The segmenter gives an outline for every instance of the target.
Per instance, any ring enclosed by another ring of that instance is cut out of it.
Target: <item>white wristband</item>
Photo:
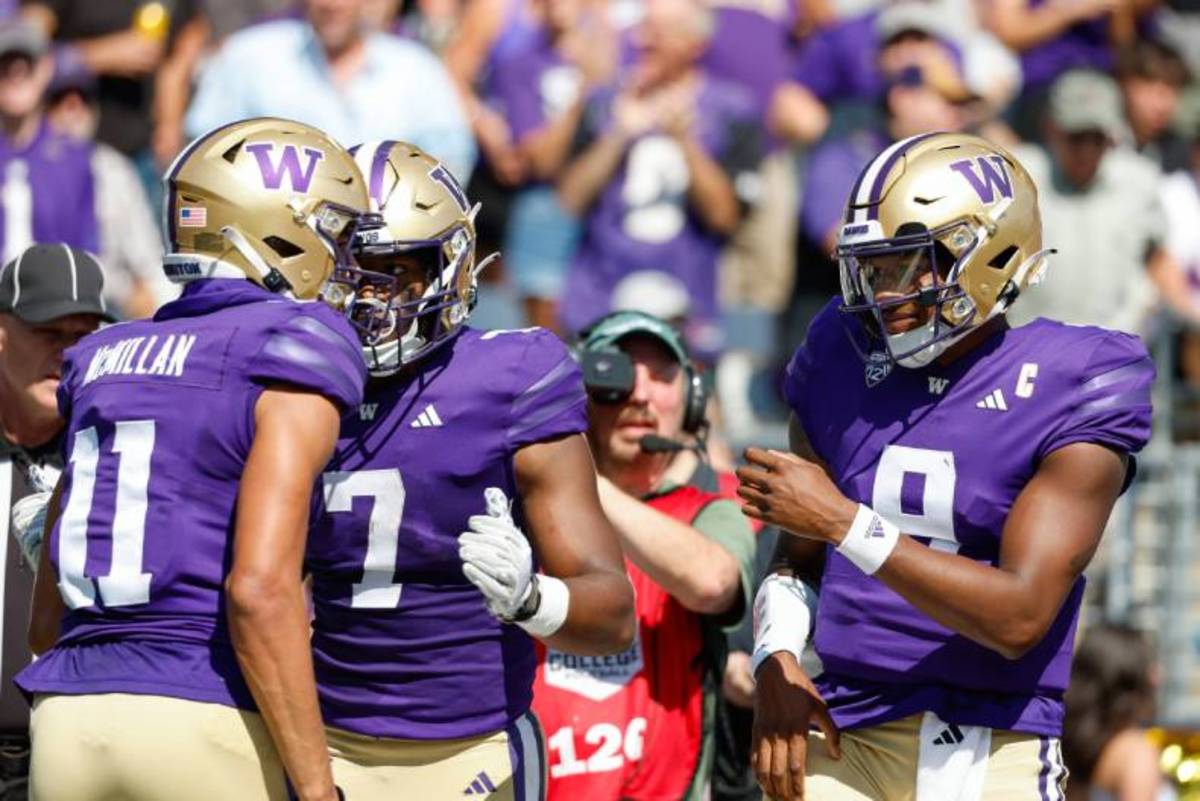
[[[756,674],[759,667],[771,654],[781,651],[792,653],[799,660],[812,629],[812,620],[815,615],[818,597],[816,593],[797,577],[777,574],[771,574],[764,579],[756,595],[753,608],[754,650],[751,663],[752,674]]]
[[[890,555],[898,541],[900,533],[897,527],[883,518],[867,505],[860,504],[856,515],[850,528],[836,550],[866,574],[871,575],[878,571]]]
[[[567,617],[569,606],[569,589],[565,583],[557,578],[543,574],[538,574],[537,579],[540,598],[537,610],[531,618],[515,623],[532,636],[540,638],[545,638],[553,635],[561,628]]]

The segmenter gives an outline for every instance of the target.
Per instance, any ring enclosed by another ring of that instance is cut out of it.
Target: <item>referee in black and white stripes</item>
[[[102,297],[103,277],[100,264],[92,254],[61,244],[34,244],[0,270],[0,599],[3,603],[0,632],[0,801],[24,799],[28,757],[28,706],[12,683],[12,677],[31,661],[26,639],[34,566],[23,550],[32,552],[37,545],[29,537],[31,510],[45,504],[35,495],[52,489],[63,464],[58,441],[64,426],[55,402],[64,350],[110,318]]]

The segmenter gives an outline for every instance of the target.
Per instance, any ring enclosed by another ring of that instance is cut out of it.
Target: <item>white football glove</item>
[[[484,492],[487,514],[471,516],[468,520],[468,531],[463,532],[458,539],[464,574],[482,593],[491,614],[499,619],[508,620],[514,617],[531,592],[533,569],[531,548],[525,534],[513,522],[508,499],[501,489],[489,486]]]
[[[11,526],[12,532],[18,543],[23,556],[29,566],[33,569],[37,567],[44,535],[44,529],[49,501],[52,494],[50,490],[30,494],[12,505],[11,514]]]

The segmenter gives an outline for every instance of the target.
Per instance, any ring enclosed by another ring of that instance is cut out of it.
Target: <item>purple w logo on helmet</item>
[[[323,159],[325,154],[319,149],[306,147],[302,150],[308,161],[302,168],[300,154],[297,147],[291,144],[283,145],[280,149],[282,153],[276,154],[276,143],[270,142],[246,144],[246,150],[255,156],[265,186],[270,189],[281,189],[286,175],[292,191],[300,193],[308,192],[318,163]]]
[[[949,166],[965,178],[977,194],[983,203],[993,203],[996,199],[996,189],[1003,198],[1013,198],[1013,184],[1004,158],[999,155],[989,155],[953,162]]]

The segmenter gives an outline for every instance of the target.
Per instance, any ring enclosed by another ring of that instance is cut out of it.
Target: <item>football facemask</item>
[[[346,310],[348,317],[359,333],[369,365],[374,375],[385,375],[418,360],[444,342],[461,326],[474,303],[474,275],[465,301],[460,285],[466,260],[472,255],[470,238],[464,229],[456,229],[441,240],[362,244],[357,245],[358,266],[342,274],[355,288]]]
[[[838,245],[837,254],[843,292],[842,312],[846,321],[853,321],[847,330],[856,349],[864,360],[883,343],[891,361],[906,367],[918,367],[929,363],[969,328],[969,301],[955,279],[963,259],[955,260],[944,247],[939,247],[939,237],[946,232],[911,233],[888,240],[876,240],[857,246],[849,244]],[[944,309],[954,309],[955,315],[944,313]],[[962,238],[963,233],[956,231],[951,235]]]
[[[343,270],[338,282],[352,289],[345,308],[348,316],[359,332],[369,370],[374,376],[387,376],[420,359],[450,340],[466,321],[476,301],[476,276],[496,255],[476,265],[474,219],[479,207],[468,207],[464,192],[445,166],[410,144],[388,141],[360,145],[352,150],[361,169],[366,170],[372,200],[380,213],[381,225],[360,231],[354,242],[354,254],[366,264]],[[414,257],[424,268],[423,291],[414,292],[412,278],[406,276],[402,285],[396,278],[407,273]]]

